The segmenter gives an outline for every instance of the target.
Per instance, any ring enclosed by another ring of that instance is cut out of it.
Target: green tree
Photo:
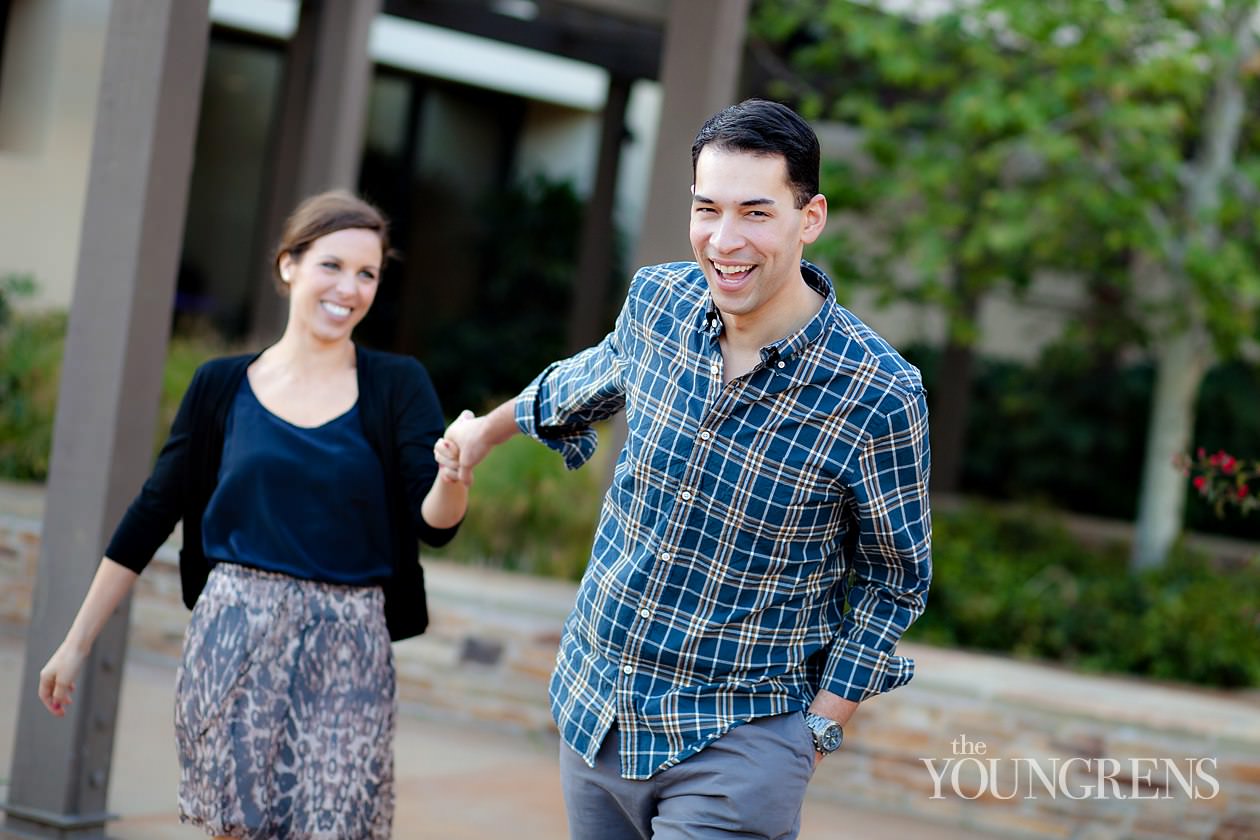
[[[896,15],[846,0],[762,0],[751,26],[764,63],[776,68],[779,95],[794,97],[806,114],[857,126],[864,154],[831,169],[826,187],[834,205],[862,213],[877,233],[874,249],[848,236],[832,246],[862,255],[852,261],[891,295],[940,304],[950,324],[933,413],[934,472],[944,471],[936,489],[953,489],[960,464],[978,303],[996,288],[1024,290],[1038,269],[1064,270],[1087,287],[1089,301],[1109,300],[1116,324],[1098,324],[1097,313],[1083,312],[1080,321],[1127,339],[1139,323],[1159,372],[1150,425],[1134,561],[1139,567],[1160,564],[1181,525],[1185,486],[1171,460],[1189,447],[1194,399],[1208,363],[1216,356],[1232,356],[1255,334],[1260,251],[1257,246],[1260,146],[1245,118],[1246,73],[1255,65],[1255,0],[977,0],[928,19]]]

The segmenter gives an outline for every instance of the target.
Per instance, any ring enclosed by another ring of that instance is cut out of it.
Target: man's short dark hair
[[[819,191],[820,152],[818,138],[810,125],[788,107],[776,102],[754,98],[726,108],[708,119],[698,132],[692,147],[693,183],[698,159],[703,147],[711,145],[716,149],[738,151],[771,156],[782,155],[786,163],[788,182],[794,194],[797,209],[804,207]]]

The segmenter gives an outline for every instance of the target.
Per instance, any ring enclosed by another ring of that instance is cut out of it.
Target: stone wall
[[[1210,838],[1214,840],[1260,840],[1260,693],[1223,693],[1133,679],[1094,676],[1002,658],[906,644],[901,649],[918,660],[918,675],[911,684],[866,704],[848,727],[842,756],[831,760],[811,788],[811,796],[860,803],[1000,837],[1089,840]],[[395,645],[403,708],[536,732],[551,729],[545,693],[563,617],[573,601],[574,585],[482,569],[431,562],[425,564],[432,623],[428,634]],[[180,602],[174,547],[166,546],[140,580],[132,610],[132,646],[157,655],[176,657],[188,613]],[[0,621],[22,624],[27,620],[39,544],[39,519],[0,513]]]

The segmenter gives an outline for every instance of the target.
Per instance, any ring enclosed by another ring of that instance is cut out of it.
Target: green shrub
[[[27,481],[43,481],[47,478],[68,315],[63,311],[22,313],[11,310],[6,302],[0,305],[0,478]],[[215,339],[196,335],[172,337],[163,374],[161,398],[154,450],[155,455],[165,438],[181,399],[197,366],[207,359],[225,351],[223,345]]]
[[[198,366],[211,358],[231,352],[228,346],[215,336],[199,333],[187,335],[175,335],[171,337],[167,350],[167,357],[164,365],[160,401],[155,454],[164,442],[184,394]]]
[[[1081,345],[1060,345],[1049,348],[1035,364],[985,358],[977,360],[961,487],[963,493],[990,499],[1048,503],[1066,510],[1124,520],[1134,520],[1155,374],[1150,364],[1115,365]],[[1252,407],[1260,387],[1260,365],[1236,361],[1215,366],[1206,376],[1197,399],[1194,444],[1213,452],[1221,448],[1245,459],[1260,457],[1260,414]],[[1188,529],[1260,540],[1260,517],[1245,517],[1232,510],[1220,518],[1198,494],[1189,493],[1184,523]],[[941,354],[926,346],[909,346],[904,355],[921,368],[930,396],[934,391]]]
[[[0,477],[21,480],[43,480],[47,475],[59,382],[59,373],[64,344],[66,317],[63,312],[32,314],[11,314],[0,326]]]
[[[1127,546],[1089,549],[1080,544],[1050,512],[1033,509],[1000,512],[977,505],[934,515],[934,577],[927,610],[906,638],[944,645],[1011,653],[1023,657],[1053,660],[1086,670],[1127,673],[1225,687],[1260,686],[1260,561],[1235,569],[1218,569],[1206,558],[1179,547],[1167,567],[1133,576],[1127,569]]]
[[[476,469],[468,514],[452,544],[431,555],[576,581],[585,570],[602,501],[610,447],[606,430],[601,430],[601,444],[593,460],[575,472],[567,470],[559,454],[528,438],[517,436],[502,444]]]

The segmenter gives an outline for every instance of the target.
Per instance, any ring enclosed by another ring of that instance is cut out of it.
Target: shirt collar
[[[833,319],[836,302],[834,289],[830,280],[822,270],[806,260],[801,260],[801,269],[805,283],[824,298],[818,313],[794,333],[761,348],[760,353],[763,364],[768,366],[787,361],[814,342],[823,334],[826,324]],[[721,335],[724,328],[720,313],[710,295],[706,292],[707,301],[703,331],[714,339]]]

